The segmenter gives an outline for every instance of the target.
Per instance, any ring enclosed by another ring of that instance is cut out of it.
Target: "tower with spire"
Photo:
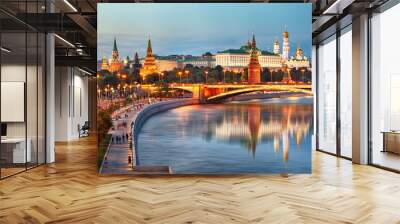
[[[140,70],[140,74],[142,77],[144,81],[145,79],[145,77],[150,74],[158,73],[158,68],[156,64],[155,58],[153,54],[151,41],[150,38],[149,38],[147,46],[147,50],[145,59],[142,67]]]
[[[121,62],[119,57],[119,53],[118,51],[116,38],[114,36],[114,41],[112,53],[112,57],[110,62],[109,69],[107,69],[111,72],[119,72],[122,68],[123,64]]]
[[[112,59],[114,60],[118,60],[119,58],[119,54],[116,41],[116,39],[114,36],[114,40],[112,54]]]
[[[253,35],[253,40],[252,38],[250,57],[250,61],[248,65],[248,83],[251,84],[256,84],[261,82],[261,66],[258,59],[258,53],[256,45],[256,42],[254,34]]]
[[[283,41],[282,52],[282,59],[286,61],[289,60],[289,54],[290,50],[289,41],[289,34],[285,25],[285,30],[282,34]]]

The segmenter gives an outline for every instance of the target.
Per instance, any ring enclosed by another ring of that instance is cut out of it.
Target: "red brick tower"
[[[258,52],[256,46],[255,36],[253,35],[251,46],[250,61],[248,65],[248,83],[251,84],[257,84],[261,82],[261,66],[258,59]]]

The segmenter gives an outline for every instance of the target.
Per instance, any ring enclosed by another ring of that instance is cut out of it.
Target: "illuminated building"
[[[282,58],[285,62],[286,61],[289,59],[290,46],[289,41],[289,34],[287,30],[285,30],[282,34],[283,41],[282,52]]]
[[[151,41],[149,38],[148,43],[146,56],[141,69],[140,70],[140,75],[141,75],[143,79],[148,75],[150,74],[154,74],[159,72],[158,68],[156,64],[155,58],[153,54],[152,49]]]
[[[185,57],[185,56],[177,61],[178,65],[177,63],[178,68],[183,69],[185,66],[190,64],[196,67],[212,68],[215,67],[216,63],[215,62],[215,56],[214,56],[210,54],[204,54],[206,55],[195,57],[197,56]]]
[[[108,70],[109,68],[109,67],[106,57],[103,57],[101,61],[101,70]]]
[[[169,71],[173,70],[178,67],[178,64],[177,59],[171,56],[158,56],[154,55],[155,61],[156,62],[154,62],[157,68],[157,71],[151,73],[156,73],[165,71]],[[144,65],[146,58],[142,59],[141,58],[140,62],[143,66]]]
[[[280,53],[280,48],[278,39],[276,38],[274,42],[274,49],[273,53],[277,55],[281,54]]]
[[[286,60],[286,65],[290,68],[308,68],[310,67],[310,63],[307,57],[303,55],[303,52],[301,48],[299,46],[296,50],[296,52],[295,57],[293,57],[287,61]]]
[[[278,39],[275,39],[273,46],[273,52],[262,50],[255,48],[258,53],[258,61],[262,68],[267,68],[271,70],[278,70],[285,66],[289,68],[310,68],[310,63],[307,57],[303,56],[302,50],[298,48],[296,51],[295,57],[289,58],[290,51],[289,34],[287,30],[282,33],[282,49],[280,46]],[[224,70],[237,72],[241,72],[247,67],[249,62],[252,49],[250,41],[247,42],[247,43],[238,49],[229,49],[222,51],[217,52],[215,56],[215,66],[222,66]]]
[[[230,49],[218,52],[215,56],[215,65],[220,65],[226,70],[238,72],[242,72],[248,65],[250,60],[250,55],[252,51],[251,43],[249,42],[245,45],[244,45],[238,49]],[[263,51],[257,48],[254,48],[258,56],[258,60],[262,68],[267,68],[278,69],[282,67],[282,61],[280,56],[271,52],[267,51]]]

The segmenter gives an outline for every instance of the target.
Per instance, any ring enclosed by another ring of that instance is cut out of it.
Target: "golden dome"
[[[283,34],[282,34],[284,38],[288,38],[289,37],[289,33],[286,31],[284,31]]]

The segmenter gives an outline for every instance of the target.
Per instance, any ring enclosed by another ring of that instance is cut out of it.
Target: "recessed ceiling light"
[[[84,73],[88,75],[93,75],[91,73],[78,67],[78,71],[79,70]]]
[[[64,1],[73,11],[78,12],[78,11],[68,0],[64,0]]]
[[[56,37],[68,45],[74,48],[75,48],[75,45],[74,45],[70,42],[65,39],[57,34],[54,34],[55,38]]]
[[[10,53],[12,51],[4,47],[1,47],[1,51],[3,51],[7,53]]]

